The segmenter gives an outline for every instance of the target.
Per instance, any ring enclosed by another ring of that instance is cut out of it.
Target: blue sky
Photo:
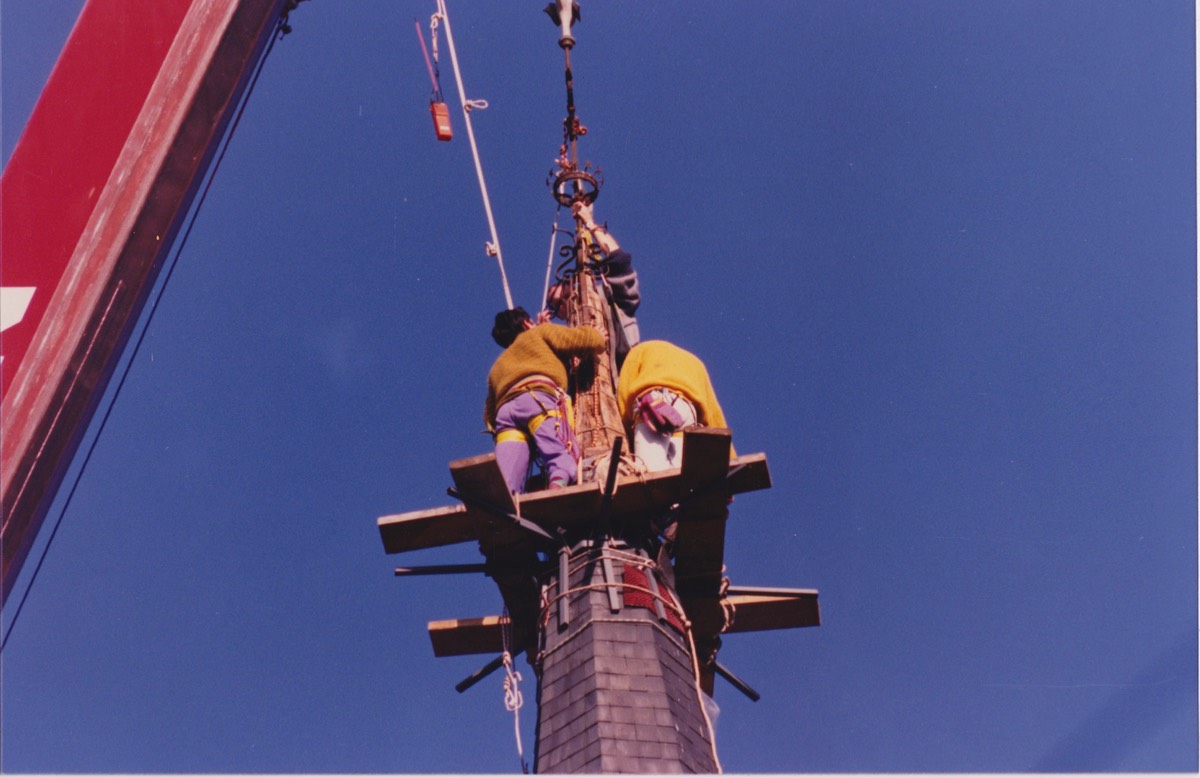
[[[573,60],[584,157],[605,171],[597,210],[641,270],[643,336],[673,340],[705,358],[740,452],[766,452],[775,486],[735,500],[725,559],[735,585],[819,588],[824,622],[821,628],[729,636],[720,659],[764,695],[757,704],[718,681],[718,753],[727,772],[972,771],[1193,771],[1197,769],[1197,524],[1195,8],[1186,0],[634,2],[584,3]],[[499,675],[460,695],[452,687],[488,657],[433,658],[425,622],[498,613],[501,599],[487,578],[394,579],[394,565],[477,561],[472,546],[387,557],[374,527],[377,516],[447,504],[448,461],[489,450],[480,422],[493,314],[505,305],[460,114],[454,143],[436,143],[427,110],[429,86],[412,19],[426,27],[434,2],[311,0],[292,15],[295,32],[275,47],[1,659],[4,772],[513,772],[519,767]],[[543,183],[562,137],[562,55],[540,2],[450,3],[450,15],[469,97],[489,100],[473,118],[514,297],[531,309],[539,298],[555,205]],[[11,0],[2,6],[3,154],[7,158],[82,4],[79,0]],[[525,661],[524,747],[531,756],[534,682]],[[458,102],[443,40],[443,88]]]

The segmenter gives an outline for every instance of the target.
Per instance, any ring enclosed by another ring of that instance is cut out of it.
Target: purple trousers
[[[577,470],[578,445],[570,420],[566,417],[564,405],[554,394],[536,389],[524,392],[499,407],[495,422],[495,454],[502,473],[510,492],[522,493],[529,473],[531,454],[546,473],[549,482],[559,481],[566,485],[574,482]]]

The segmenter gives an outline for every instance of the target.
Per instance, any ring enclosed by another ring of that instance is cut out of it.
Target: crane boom
[[[125,345],[251,74],[287,5],[287,0],[87,0],[0,181],[5,318],[0,365],[0,482],[3,600],[7,597]],[[20,311],[7,310],[12,300],[20,303]]]

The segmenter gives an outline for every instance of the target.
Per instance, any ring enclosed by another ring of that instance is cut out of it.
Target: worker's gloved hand
[[[643,421],[650,429],[659,434],[668,434],[682,427],[684,423],[682,415],[674,408],[665,402],[655,393],[649,393],[642,396],[638,401],[638,411]]]

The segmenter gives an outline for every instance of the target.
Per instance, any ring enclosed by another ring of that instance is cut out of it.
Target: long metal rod
[[[558,607],[558,624],[560,630],[566,629],[570,621],[570,604],[568,595],[570,570],[569,566],[570,554],[570,548],[564,544],[559,550],[559,569],[557,585]]]
[[[610,529],[610,520],[612,501],[616,485],[623,445],[623,438],[618,436],[614,439],[609,461],[609,466],[597,524],[598,530],[601,536],[608,536]]]
[[[483,679],[504,665],[504,654],[501,654],[463,680],[456,684],[455,689],[460,693],[464,692]],[[519,651],[513,656],[519,656],[521,652]]]
[[[648,567],[645,571],[647,579],[647,587],[652,592],[654,609],[657,617],[660,622],[667,622],[667,617],[656,578],[656,570]]]
[[[717,674],[729,682],[740,691],[753,701],[757,702],[761,699],[761,695],[755,690],[731,672],[719,662],[714,659],[713,667]]]
[[[568,144],[569,161],[573,166],[578,167],[577,137],[576,128],[577,119],[575,108],[573,88],[573,76],[570,53],[571,49],[564,46],[565,66],[565,78],[567,93],[567,110],[566,129]]]
[[[610,538],[606,535],[603,539],[600,552],[600,557],[602,572],[605,583],[605,587],[611,612],[618,613],[621,609],[621,604],[617,584],[615,580],[615,570],[611,558],[607,552],[610,545]]]
[[[395,576],[435,575],[469,573],[489,573],[489,567],[483,563],[469,563],[465,564],[435,565],[395,568]]]

